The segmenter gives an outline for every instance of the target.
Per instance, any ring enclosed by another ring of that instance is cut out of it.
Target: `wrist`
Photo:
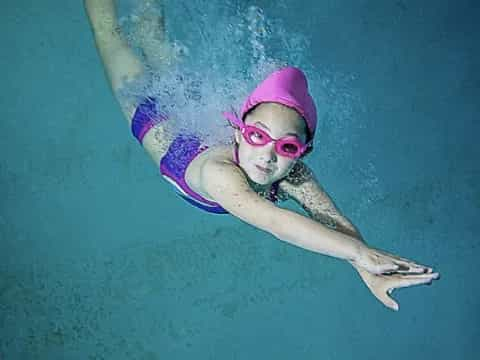
[[[358,267],[361,260],[365,255],[365,254],[369,249],[368,245],[366,243],[359,241],[357,241],[355,245],[355,250],[352,258],[347,260],[355,267]]]

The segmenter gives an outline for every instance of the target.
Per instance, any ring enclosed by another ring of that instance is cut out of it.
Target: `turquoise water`
[[[0,25],[2,36],[1,148],[0,279],[0,359],[255,359],[473,359],[480,333],[478,324],[480,287],[475,275],[480,242],[476,233],[480,207],[478,148],[479,83],[478,5],[467,1],[376,1],[336,1],[304,2],[284,1],[237,2],[170,1],[165,4],[169,35],[187,52],[179,69],[188,75],[181,84],[197,81],[196,94],[185,97],[183,117],[178,120],[199,130],[217,120],[215,110],[243,93],[275,62],[290,62],[305,69],[321,112],[316,149],[307,161],[339,208],[358,228],[369,244],[434,267],[443,277],[431,285],[396,290],[392,296],[401,304],[399,313],[385,308],[369,291],[348,263],[291,246],[234,218],[204,213],[180,199],[160,176],[156,166],[131,135],[105,78],[81,2],[46,0],[41,2],[19,1],[3,6]],[[124,17],[135,2],[126,0],[120,5]],[[161,91],[162,83],[154,83],[148,91]],[[177,85],[175,77],[165,77],[168,86]],[[188,115],[198,110],[202,122]]]

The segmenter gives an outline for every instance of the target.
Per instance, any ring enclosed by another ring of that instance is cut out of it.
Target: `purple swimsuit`
[[[228,212],[216,202],[210,201],[194,191],[189,187],[185,180],[185,173],[188,166],[193,159],[200,153],[209,147],[205,145],[202,146],[199,138],[193,134],[180,134],[171,143],[166,153],[160,161],[160,172],[164,178],[173,185],[178,195],[193,205],[206,211],[219,214],[227,214]],[[133,117],[132,122],[131,129],[134,136],[141,144],[146,133],[154,126],[158,123],[167,120],[167,116],[163,113],[156,111],[156,102],[154,98],[149,97],[142,103],[137,108]],[[277,202],[278,181],[272,185],[270,196],[270,201]],[[235,161],[238,165],[238,154],[235,150]]]

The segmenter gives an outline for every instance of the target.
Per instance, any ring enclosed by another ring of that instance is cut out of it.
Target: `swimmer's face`
[[[240,130],[235,130],[235,139],[238,145],[238,152],[240,165],[252,181],[263,185],[270,184],[286,176],[298,160],[277,154],[275,150],[275,144],[273,141],[263,146],[254,146],[249,144],[243,137]],[[271,138],[278,139],[288,135],[295,135],[301,143],[306,143],[307,131],[305,122],[298,112],[291,108],[277,103],[260,103],[253,111],[249,112],[245,118],[245,124],[252,125],[264,130]],[[267,169],[264,171],[260,168]]]

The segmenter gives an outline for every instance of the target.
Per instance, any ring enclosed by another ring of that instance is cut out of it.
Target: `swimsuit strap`
[[[134,137],[137,138],[138,142],[143,145],[143,139],[147,132],[153,127],[160,122],[167,120],[167,115],[164,113],[157,110],[156,106],[157,102],[156,98],[152,97],[146,97],[137,107],[133,116],[131,124],[131,131]]]

